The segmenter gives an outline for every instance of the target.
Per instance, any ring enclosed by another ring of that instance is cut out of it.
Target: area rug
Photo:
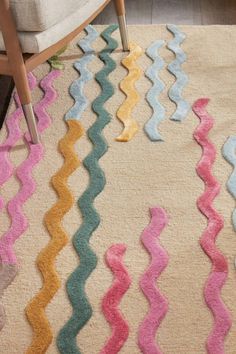
[[[17,96],[13,96],[6,123],[1,131],[0,164],[1,199],[0,204],[1,253],[0,318],[0,352],[6,354],[73,353],[121,353],[236,354],[236,271],[235,266],[236,246],[235,217],[236,177],[232,173],[236,163],[236,102],[235,98],[236,82],[236,28],[232,26],[160,26],[129,26],[131,53],[122,53],[119,33],[116,26],[102,26],[88,27],[56,60],[52,69],[47,62],[29,75],[35,111],[42,140],[42,145],[31,145]]]

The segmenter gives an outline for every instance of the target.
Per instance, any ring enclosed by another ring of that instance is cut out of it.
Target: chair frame
[[[0,52],[0,74],[12,76],[18,93],[24,114],[30,134],[32,143],[36,144],[40,142],[40,138],[38,132],[35,118],[32,106],[31,94],[27,77],[27,73],[35,69],[39,65],[43,63],[57,52],[64,47],[86,27],[90,23],[96,18],[111,1],[112,0],[107,0],[84,22],[72,32],[53,45],[39,53],[34,54],[22,53],[17,33],[16,27],[9,4],[9,0],[0,0],[0,29],[2,33],[5,46],[7,52]],[[118,19],[122,43],[123,49],[125,51],[129,50],[127,29],[125,17],[125,0],[113,0],[115,7]]]

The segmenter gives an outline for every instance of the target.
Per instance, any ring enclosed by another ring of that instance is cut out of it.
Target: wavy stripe
[[[70,88],[70,95],[74,98],[75,102],[73,107],[69,110],[65,117],[66,120],[73,119],[80,120],[83,112],[88,107],[88,101],[84,93],[84,86],[92,79],[93,75],[88,69],[87,66],[95,57],[92,50],[91,43],[96,40],[99,35],[97,31],[95,30],[93,26],[89,25],[85,29],[88,35],[80,41],[78,44],[86,55],[85,55],[79,60],[74,63],[74,68],[80,73],[80,77],[73,82]]]
[[[41,134],[42,133],[51,125],[52,121],[50,116],[47,111],[48,107],[53,104],[56,100],[58,96],[56,91],[53,87],[53,83],[61,74],[60,70],[53,70],[47,74],[41,81],[40,83],[40,87],[44,93],[44,95],[41,101],[36,104],[34,108],[36,116],[38,117],[38,124],[37,122],[38,130]],[[29,140],[29,136],[28,134],[28,138]]]
[[[167,213],[161,208],[155,207],[150,209],[151,217],[151,221],[149,225],[142,234],[141,239],[144,246],[151,255],[151,264],[142,277],[140,281],[140,286],[144,294],[147,298],[150,304],[150,310],[140,325],[138,335],[138,342],[142,353],[149,354],[160,354],[162,353],[156,343],[155,336],[156,338],[156,332],[160,325],[168,310],[168,301],[162,296],[160,292],[156,287],[156,282],[159,277],[166,267],[168,263],[168,255],[159,242],[159,237],[162,231],[166,226],[168,222]]]
[[[6,125],[8,133],[7,137],[5,141],[0,147],[0,188],[4,185],[13,174],[14,167],[9,158],[10,152],[17,142],[22,136],[22,133],[20,127],[20,121],[23,116],[23,114],[20,102],[19,97],[15,91],[13,97],[15,102],[16,108],[14,112],[6,119]],[[1,301],[4,294],[5,289],[11,284],[18,272],[18,266],[15,264],[7,264],[3,263],[1,258],[0,283],[0,331],[2,330],[6,322],[6,315],[4,307]],[[29,85],[31,90],[35,88],[37,84],[37,80],[33,74],[29,73],[28,75]],[[0,197],[1,210],[4,206],[4,200]]]
[[[236,198],[236,136],[230,136],[225,143],[222,150],[223,155],[226,160],[232,165],[233,169],[233,171],[227,182],[227,188],[231,195],[232,195],[235,200]],[[232,217],[233,225],[235,232],[236,230],[236,208],[233,212]]]
[[[102,301],[102,309],[107,321],[111,326],[112,330],[112,334],[108,341],[100,352],[100,354],[116,354],[120,351],[127,339],[129,334],[129,328],[128,324],[124,319],[121,313],[118,308],[123,296],[127,291],[131,283],[131,279],[130,278],[127,270],[122,261],[123,256],[126,250],[126,246],[123,244],[116,244],[109,248],[106,254],[106,261],[107,265],[111,270],[115,276],[115,280],[112,286],[108,291],[104,297]]]
[[[233,169],[233,171],[227,182],[227,189],[234,199],[236,202],[236,136],[230,136],[225,143],[222,150],[223,157],[232,165]],[[236,231],[236,209],[235,207],[232,213],[232,222],[234,229],[235,233]],[[236,256],[235,258],[235,268],[236,266]]]
[[[122,132],[116,139],[116,141],[126,142],[132,139],[139,129],[138,124],[132,116],[132,112],[137,103],[140,101],[140,96],[137,91],[135,87],[135,82],[141,78],[142,71],[136,62],[139,57],[144,53],[141,47],[134,43],[130,43],[130,52],[128,56],[121,61],[122,65],[128,70],[128,75],[122,80],[120,84],[120,88],[127,97],[120,107],[117,112],[117,118],[123,123],[124,127]]]
[[[106,65],[94,76],[101,87],[101,93],[94,101],[92,105],[94,111],[97,115],[97,119],[93,125],[88,129],[88,136],[93,145],[93,149],[84,161],[84,167],[88,170],[90,177],[90,182],[88,187],[78,201],[78,204],[82,214],[83,220],[82,225],[73,237],[73,244],[78,255],[80,261],[79,265],[70,276],[67,282],[67,293],[73,309],[72,316],[60,331],[57,339],[57,343],[60,353],[69,354],[76,354],[80,353],[76,338],[79,332],[88,321],[92,315],[92,309],[85,292],[85,285],[86,281],[96,266],[97,262],[97,257],[89,245],[89,241],[93,233],[99,225],[100,221],[100,217],[93,204],[95,199],[102,191],[105,185],[105,176],[99,165],[100,158],[104,155],[107,150],[107,144],[102,134],[103,128],[110,122],[111,117],[104,107],[105,102],[113,95],[114,91],[112,84],[107,79],[108,75],[116,68],[116,64],[109,54],[117,48],[117,41],[111,38],[111,34],[117,29],[117,25],[111,25],[102,32],[101,36],[107,43],[107,45],[98,56]]]
[[[45,214],[45,223],[51,238],[50,242],[40,253],[37,259],[37,265],[43,276],[44,281],[41,289],[26,307],[26,314],[33,329],[33,338],[30,346],[25,353],[32,354],[45,353],[51,342],[53,337],[52,329],[46,316],[45,309],[56,293],[60,286],[60,280],[55,269],[55,260],[58,254],[68,241],[68,237],[62,226],[62,220],[64,216],[72,207],[74,199],[67,185],[69,176],[76,170],[80,163],[74,150],[74,145],[83,133],[83,129],[79,122],[71,120],[67,122],[68,130],[65,136],[59,141],[59,150],[64,158],[64,164],[56,174],[52,177],[51,181],[54,188],[58,195],[58,200],[49,211]]]
[[[16,175],[21,183],[21,187],[17,194],[9,202],[7,207],[11,220],[11,227],[2,237],[0,241],[0,255],[2,263],[7,263],[14,264],[17,262],[13,247],[15,242],[25,231],[28,225],[26,217],[23,213],[23,206],[27,200],[31,197],[35,190],[36,186],[32,174],[33,169],[38,162],[43,158],[43,148],[41,144],[31,144],[28,131],[25,135],[25,139],[29,149],[29,155],[16,170]],[[38,119],[37,127],[39,132],[42,133],[50,125],[51,121],[49,115],[45,112],[45,108],[56,98],[56,93],[52,90],[51,85],[52,81],[59,75],[59,71],[52,71],[42,80],[41,85],[42,89],[46,91],[45,95],[41,101],[35,106],[35,114],[37,115]]]
[[[169,94],[170,99],[176,104],[177,108],[175,112],[172,116],[171,119],[175,121],[181,121],[186,118],[190,109],[190,105],[187,101],[183,99],[182,94],[183,89],[187,85],[188,81],[188,77],[181,67],[186,60],[187,59],[186,55],[182,49],[181,50],[180,44],[182,44],[186,37],[184,33],[180,31],[178,27],[174,25],[167,25],[167,29],[174,35],[174,39],[168,43],[167,47],[175,54],[176,58],[173,62],[168,65],[168,69],[172,75],[176,77],[176,81],[170,89]]]
[[[26,230],[28,226],[28,221],[26,217],[23,212],[23,207],[26,202],[33,194],[35,192],[36,186],[35,182],[32,176],[32,172],[34,168],[38,163],[42,157],[43,150],[41,144],[32,144],[27,140],[29,150],[29,154],[25,161],[18,167],[16,171],[16,175],[22,185],[18,192],[8,203],[7,208],[11,221],[11,225],[9,229],[2,237],[0,241],[0,255],[2,263],[9,264],[16,264],[17,262],[16,256],[13,248],[15,242]]]
[[[232,324],[229,312],[220,297],[222,288],[226,281],[228,273],[228,266],[226,258],[222,254],[216,247],[217,236],[222,228],[224,223],[222,218],[212,205],[215,198],[219,193],[220,189],[220,185],[211,172],[216,155],[216,151],[214,146],[207,138],[208,133],[213,126],[213,119],[206,110],[209,99],[202,98],[196,101],[193,106],[193,110],[200,120],[200,124],[194,133],[194,137],[201,147],[203,151],[201,160],[197,165],[196,170],[199,176],[205,182],[205,191],[199,198],[197,202],[198,208],[208,220],[208,224],[200,240],[201,247],[210,259],[212,263],[212,270],[205,284],[204,293],[206,303],[214,317],[214,326],[207,340],[207,349],[209,354],[224,354],[224,340]]]
[[[9,155],[11,150],[16,144],[18,140],[22,138],[22,132],[20,128],[20,121],[23,116],[23,113],[18,95],[16,91],[13,96],[15,102],[16,108],[14,112],[6,119],[6,125],[8,133],[7,137],[4,143],[0,147],[0,167],[1,165],[0,174],[0,188],[2,188],[3,184],[7,182],[12,175],[14,170],[13,164],[11,163]],[[31,90],[35,88],[37,84],[37,80],[33,74],[29,73],[28,76],[29,85]],[[0,195],[0,200],[1,210],[4,206],[4,201]]]
[[[32,144],[28,131],[25,135],[25,139],[29,150],[28,156],[16,170],[16,175],[22,185],[18,192],[9,202],[7,207],[9,215],[11,219],[11,225],[8,231],[4,234],[0,240],[0,255],[3,266],[0,274],[1,292],[3,295],[4,290],[9,286],[14,279],[17,273],[17,261],[14,249],[14,245],[17,239],[23,235],[28,226],[28,221],[23,212],[23,207],[26,202],[33,194],[36,188],[36,184],[32,176],[34,167],[39,163],[43,156],[43,148],[41,144]],[[46,114],[44,114],[44,110],[53,99],[51,96],[50,92],[46,93],[43,98],[35,107],[35,113],[39,119],[37,124],[39,132],[43,132],[51,123],[50,117]],[[41,87],[46,90],[50,86],[52,81],[58,76],[58,73],[54,71],[47,75],[41,82]],[[0,305],[0,329],[4,326],[6,319],[3,314],[4,310],[2,305]]]
[[[165,110],[158,100],[158,98],[164,89],[165,87],[164,83],[160,79],[158,74],[160,70],[164,68],[165,63],[163,59],[158,55],[158,51],[166,42],[161,40],[155,42],[146,50],[146,54],[153,60],[153,64],[146,70],[146,75],[153,84],[152,88],[148,92],[147,96],[147,100],[150,106],[153,110],[153,114],[152,116],[145,125],[144,129],[147,135],[151,141],[163,141],[163,140],[158,130],[159,123],[165,118]]]

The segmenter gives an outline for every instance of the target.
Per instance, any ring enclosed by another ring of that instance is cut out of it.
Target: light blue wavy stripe
[[[74,63],[74,68],[80,73],[80,77],[74,81],[71,85],[70,89],[70,93],[73,98],[75,102],[71,109],[67,113],[65,116],[65,120],[75,119],[80,120],[83,112],[84,112],[88,105],[88,101],[84,93],[84,86],[92,79],[93,75],[87,68],[88,63],[90,63],[94,58],[94,52],[91,44],[99,35],[99,34],[92,25],[88,25],[85,29],[87,36],[78,42],[78,46],[82,49],[85,54],[83,57]]]
[[[163,140],[158,130],[159,123],[165,118],[165,110],[158,100],[158,98],[162,91],[164,90],[165,86],[159,77],[158,74],[161,69],[163,69],[165,63],[162,58],[158,55],[158,51],[166,42],[162,40],[158,40],[151,45],[146,51],[146,54],[152,59],[154,63],[148,68],[146,72],[146,76],[153,82],[153,86],[149,91],[147,95],[147,100],[153,110],[153,114],[152,116],[145,125],[144,129],[147,135],[151,141],[161,141]]]
[[[186,61],[187,57],[183,50],[181,49],[180,45],[182,44],[186,37],[184,33],[180,31],[178,27],[174,25],[167,25],[167,29],[174,35],[174,39],[169,42],[167,46],[176,56],[176,58],[173,62],[168,65],[168,69],[176,78],[175,82],[169,91],[169,96],[172,101],[176,104],[177,108],[174,114],[172,115],[171,120],[177,121],[181,121],[185,119],[190,109],[190,105],[187,101],[182,98],[182,92],[184,88],[188,82],[188,77],[186,73],[182,69],[182,64]]]
[[[225,159],[232,165],[233,169],[233,171],[228,180],[226,185],[229,192],[235,200],[236,202],[236,136],[230,136],[227,140],[223,146],[222,150],[222,154]],[[235,233],[236,231],[236,208],[235,208],[232,213],[232,222]],[[235,268],[236,266],[236,257],[235,259]]]

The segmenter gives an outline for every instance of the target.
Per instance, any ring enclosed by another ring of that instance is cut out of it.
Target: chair
[[[30,134],[32,143],[39,143],[40,139],[37,129],[36,122],[32,106],[30,91],[27,78],[27,72],[31,71],[39,65],[44,62],[70,42],[78,34],[100,13],[111,0],[22,0],[0,0],[0,74],[9,75],[13,77]],[[127,29],[125,17],[125,7],[124,0],[113,0],[118,18],[123,50],[128,50],[128,42]]]

